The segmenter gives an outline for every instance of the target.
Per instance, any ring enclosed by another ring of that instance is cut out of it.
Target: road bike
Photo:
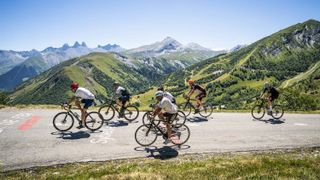
[[[254,107],[252,108],[251,113],[253,118],[258,120],[263,118],[265,114],[266,111],[268,111],[269,107],[268,108],[267,100],[263,98],[258,97],[257,99],[256,97],[256,102]],[[272,106],[272,112],[268,115],[270,115],[275,119],[279,119],[283,116],[284,112],[284,110],[281,105],[277,105],[277,104]]]
[[[183,96],[187,101],[178,105],[178,108],[184,112],[187,118],[191,113],[192,109],[193,109],[196,115],[197,111],[196,113],[196,107],[189,101],[196,101],[195,99],[191,99],[191,98],[185,95]],[[198,112],[202,117],[206,118],[210,116],[213,112],[213,110],[212,106],[207,104],[204,104],[199,107],[199,112]]]
[[[119,116],[121,116],[120,108],[116,101],[112,99],[107,99],[108,103],[107,103],[99,108],[98,113],[100,113],[104,121],[109,121],[115,116],[115,112],[118,112]],[[129,104],[125,106],[124,113],[122,114],[125,119],[130,122],[134,121],[138,117],[139,113],[139,109],[136,106],[132,105],[129,101]]]
[[[173,120],[173,124],[176,125],[176,126],[185,124],[186,120],[186,116],[184,112],[180,110],[179,109],[176,115]],[[152,110],[145,112],[145,114],[143,116],[142,121],[144,125],[149,124],[150,124],[149,118],[150,119],[152,118],[150,117],[151,113],[155,110],[156,106],[156,104],[151,104],[148,106],[152,108]],[[158,125],[159,125],[161,121],[158,117],[157,119],[154,119],[154,123]]]
[[[67,110],[63,112],[60,112],[54,116],[53,121],[53,126],[59,131],[67,131],[71,129],[73,127],[74,123],[74,119],[76,119],[81,125],[81,118],[78,114],[77,112],[72,111],[71,106],[72,108],[72,106],[65,103],[62,103],[61,106],[62,109]],[[103,124],[103,120],[101,116],[98,112],[96,112],[94,111],[86,114],[84,126],[88,129],[92,131],[95,131],[101,128]]]
[[[164,140],[168,139],[167,134],[167,129],[164,127],[156,124],[154,118],[147,116],[151,119],[149,119],[150,124],[144,124],[138,127],[136,131],[135,132],[135,139],[138,144],[142,146],[149,146],[153,144],[156,140],[158,136],[162,136]],[[170,142],[176,145],[181,145],[187,142],[190,136],[190,129],[185,124],[179,125],[172,125],[172,133],[174,140]],[[167,122],[170,119],[166,118]]]

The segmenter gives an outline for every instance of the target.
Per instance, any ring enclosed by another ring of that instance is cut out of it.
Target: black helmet
[[[159,91],[164,91],[164,88],[162,86],[157,89]]]

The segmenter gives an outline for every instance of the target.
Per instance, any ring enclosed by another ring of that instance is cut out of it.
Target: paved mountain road
[[[187,123],[191,131],[191,136],[188,142],[179,148],[171,145],[164,145],[161,137],[158,138],[154,146],[147,148],[140,147],[135,141],[134,136],[134,132],[141,123],[142,114],[141,112],[137,122],[129,123],[120,120],[103,126],[99,132],[92,133],[86,129],[79,130],[74,127],[69,132],[63,133],[57,132],[52,125],[52,120],[54,116],[60,110],[22,109],[7,108],[0,110],[0,165],[1,171],[47,165],[75,162],[95,161],[115,159],[135,157],[147,157],[152,156],[156,157],[168,150],[174,153],[179,154],[209,152],[222,152],[256,150],[261,150],[279,148],[286,148],[320,146],[320,114],[285,114],[281,121],[272,121],[268,115],[261,121],[254,120],[249,113],[214,113],[207,120],[194,115]]]

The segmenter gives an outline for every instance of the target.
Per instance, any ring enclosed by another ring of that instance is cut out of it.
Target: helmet
[[[159,91],[164,91],[164,88],[163,87],[159,87],[158,90]]]
[[[70,86],[71,89],[77,89],[79,87],[78,83],[74,82],[72,82]]]
[[[116,81],[112,84],[115,86],[119,86],[120,84],[120,83]]]
[[[189,81],[188,79],[188,84],[191,85],[195,82],[194,81],[190,79]]]
[[[271,85],[267,82],[265,82],[264,85],[265,88],[269,88],[270,86]]]
[[[155,97],[159,97],[163,96],[163,91],[158,91],[155,93]]]

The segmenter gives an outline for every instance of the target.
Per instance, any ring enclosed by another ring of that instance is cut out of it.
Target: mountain
[[[0,75],[1,79],[10,79],[10,75],[18,69],[22,71],[21,67],[13,68],[15,66],[29,58],[37,56],[37,57],[41,56],[45,64],[43,68],[35,65],[34,68],[40,68],[34,72],[40,73],[47,69],[67,60],[77,57],[83,56],[93,52],[117,52],[119,56],[125,57],[125,59],[135,59],[142,66],[138,69],[144,69],[144,71],[154,74],[156,73],[150,71],[150,67],[158,69],[157,70],[156,74],[161,73],[168,73],[179,68],[184,68],[194,63],[224,52],[214,52],[195,43],[192,43],[185,46],[172,38],[168,37],[162,41],[152,44],[129,50],[126,50],[116,44],[108,44],[103,46],[99,45],[95,48],[88,48],[85,42],[80,43],[76,42],[71,46],[65,44],[60,48],[49,47],[41,51],[19,52],[16,56],[12,56],[17,58],[0,59],[0,62],[2,62],[6,65],[3,72],[8,72],[11,68],[12,72]],[[0,89],[8,91],[16,87],[23,79],[14,81],[14,83],[5,83],[0,86]],[[25,78],[28,73],[16,77]],[[33,77],[36,75],[32,74],[33,75],[27,77]],[[148,71],[144,68],[149,68]]]
[[[110,95],[113,91],[112,86],[113,82],[118,81],[131,92],[135,94],[144,91],[153,85],[159,85],[168,73],[171,73],[183,67],[174,61],[168,60],[150,60],[150,62],[136,59],[113,52],[108,53],[91,53],[88,55],[66,61],[59,64],[42,73],[34,78],[28,80],[18,87],[15,90],[10,96],[10,104],[57,104],[67,100],[71,93],[69,86],[72,81],[78,82],[82,86],[89,88],[96,96],[98,102],[104,102],[106,97]]]
[[[282,95],[278,102],[289,105],[285,108],[308,110],[320,109],[319,73],[320,49],[320,22],[313,20],[308,21],[294,25],[273,34],[245,47],[233,52],[213,57],[172,73],[163,84],[171,92],[175,95],[182,101],[181,94],[187,92],[188,87],[186,85],[185,80],[190,78],[205,87],[209,92],[207,101],[214,104],[223,104],[232,109],[236,109],[249,108],[254,101],[253,97],[260,95],[264,82],[270,82],[280,89]]]
[[[231,53],[229,52],[234,52],[239,50],[247,46],[248,45],[242,44],[244,45],[237,45],[229,50],[228,52]]]
[[[34,50],[28,51],[0,51],[0,79],[5,80],[5,83],[1,83],[0,89],[5,90],[11,90],[22,82],[24,81],[24,79],[33,77],[39,74],[45,70],[67,60],[89,54],[89,53],[94,52],[110,52],[114,51],[118,52],[122,50],[120,46],[115,44],[111,45],[101,46],[101,48],[88,48],[85,42],[80,43],[76,41],[72,47],[66,44],[59,48],[49,47],[41,51]],[[17,73],[21,73],[21,75],[16,75],[15,80],[11,81],[11,75]],[[28,66],[25,66],[24,62],[30,59],[32,59],[27,62]],[[35,57],[38,61],[33,60]],[[41,59],[41,63],[37,62]],[[36,63],[33,66],[32,63]]]
[[[0,82],[1,82],[0,86],[0,90],[3,89],[11,89],[22,83],[22,82],[34,77],[41,73],[49,68],[48,64],[45,63],[44,59],[40,56],[35,56],[37,57],[33,57],[29,58],[20,64],[16,66],[9,71],[4,74],[0,75]]]

